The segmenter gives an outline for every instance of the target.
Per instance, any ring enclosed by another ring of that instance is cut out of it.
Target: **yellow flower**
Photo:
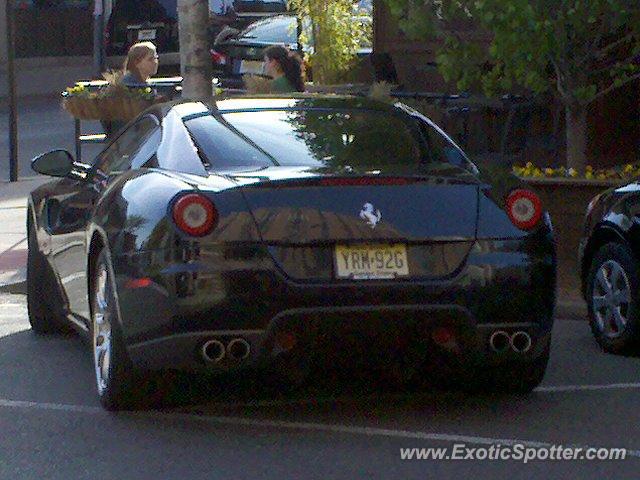
[[[568,175],[573,178],[577,177],[578,173],[575,169],[571,168],[568,171]]]
[[[554,174],[554,169],[548,167],[544,169],[544,172],[546,176],[553,176]]]
[[[593,179],[593,175],[592,171],[588,171],[590,170],[586,171],[585,176],[586,179]]]

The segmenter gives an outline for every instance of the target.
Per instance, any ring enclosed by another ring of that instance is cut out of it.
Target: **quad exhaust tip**
[[[532,340],[530,336],[527,332],[523,331],[518,331],[513,334],[511,338],[511,347],[515,352],[520,353],[525,353],[530,350],[532,344]]]
[[[201,350],[201,354],[205,361],[212,363],[219,363],[224,358],[226,353],[224,345],[222,342],[216,339],[211,339],[204,343]]]
[[[230,359],[238,361],[246,359],[250,353],[250,345],[247,341],[242,338],[235,338],[230,341],[227,346],[227,353]]]
[[[490,336],[489,345],[492,350],[497,353],[502,353],[510,349],[517,353],[526,353],[532,348],[532,340],[530,335],[524,331],[517,331],[510,335],[510,334],[502,330],[497,330]]]
[[[233,361],[238,361],[245,360],[249,356],[251,348],[249,343],[241,337],[230,339],[225,348],[224,343],[220,340],[214,338],[209,340],[204,343],[201,349],[201,355],[204,360],[209,363],[219,363],[226,357]]]
[[[505,352],[510,347],[511,343],[511,338],[507,332],[501,330],[497,330],[490,336],[489,343],[490,346],[493,351],[499,353]]]

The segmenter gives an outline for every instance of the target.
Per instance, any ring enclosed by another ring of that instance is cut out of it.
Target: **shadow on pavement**
[[[314,401],[325,402],[339,397],[354,402],[386,395],[412,395],[427,392],[439,392],[446,398],[469,395],[444,390],[437,384],[427,382],[409,387],[374,372],[353,372],[347,369],[337,368],[330,369],[318,368],[301,384],[292,383],[271,372],[251,371],[233,375],[215,376],[208,374],[187,374],[169,371],[141,377],[135,400],[136,410],[188,408],[196,405],[210,408],[244,406],[259,406],[260,402],[298,402],[313,405]],[[0,361],[4,373],[0,378],[0,397],[12,400],[23,400],[35,402],[90,406],[98,406],[93,366],[89,345],[76,334],[44,336],[36,335],[30,329],[0,337]]]

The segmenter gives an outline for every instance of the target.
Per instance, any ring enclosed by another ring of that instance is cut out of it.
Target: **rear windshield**
[[[271,165],[325,167],[355,166],[370,168],[389,165],[417,165],[445,159],[430,156],[424,135],[414,120],[403,116],[368,110],[345,111],[335,110],[270,110],[266,111],[236,112],[213,116],[208,115],[188,120],[186,125],[205,160],[213,170],[223,170],[235,167],[258,167]]]
[[[289,16],[277,16],[254,22],[239,35],[239,38],[263,43],[278,44],[295,44],[297,41],[297,22],[295,17]]]

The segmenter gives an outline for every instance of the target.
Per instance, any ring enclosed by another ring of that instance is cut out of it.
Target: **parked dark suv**
[[[105,52],[109,66],[120,66],[130,46],[135,42],[148,40],[157,45],[161,65],[179,65],[179,54],[177,0],[113,0],[113,7],[105,12],[105,28],[104,32]],[[210,12],[209,33],[212,45],[215,38],[225,25],[240,29],[252,22],[263,17],[286,11],[286,0],[209,0]]]

